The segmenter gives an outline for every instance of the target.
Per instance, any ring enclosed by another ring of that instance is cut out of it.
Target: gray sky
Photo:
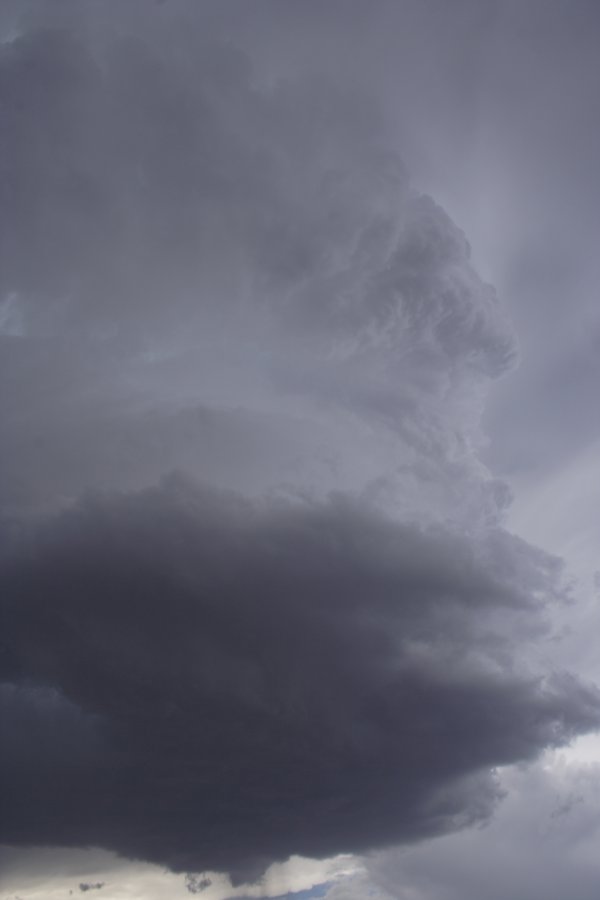
[[[108,900],[135,896],[304,897],[494,900],[498,896],[591,898],[598,871],[588,847],[600,824],[594,731],[600,726],[600,673],[595,663],[598,421],[595,411],[600,315],[596,309],[598,209],[598,10],[589,2],[351,2],[89,2],[7,3],[0,19],[0,355],[3,644],[1,667],[3,900],[96,892]]]

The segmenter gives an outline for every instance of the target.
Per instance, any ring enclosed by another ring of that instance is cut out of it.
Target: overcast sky
[[[600,670],[598,664],[600,425],[596,395],[600,372],[600,310],[598,306],[600,9],[590,0],[12,0],[0,9],[0,522],[2,553],[0,898],[59,900],[90,893],[105,900],[238,897],[346,900],[559,900],[597,897],[600,820]]]

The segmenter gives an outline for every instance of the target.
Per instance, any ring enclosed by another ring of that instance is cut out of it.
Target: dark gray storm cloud
[[[339,498],[324,505],[254,503],[176,480],[140,494],[91,499],[39,528],[4,567],[5,617],[3,679],[32,686],[50,684],[96,723],[97,744],[87,753],[71,753],[49,768],[45,721],[76,739],[85,726],[75,718],[68,732],[60,705],[44,710],[45,722],[21,723],[30,750],[5,762],[3,841],[102,846],[185,870],[225,869],[244,878],[293,853],[321,856],[437,834],[489,815],[497,794],[490,768],[528,757],[598,723],[598,695],[565,675],[544,679],[515,665],[515,632],[538,631],[536,596],[553,582],[553,560],[535,558],[515,539],[497,530],[476,544],[440,527],[430,531],[392,522],[374,511]]]
[[[331,61],[311,70],[260,52],[273,41],[267,3],[229,29],[220,5],[164,4],[124,4],[30,4],[0,48],[0,264],[2,415],[0,498],[7,547],[1,560],[3,623],[0,703],[12,736],[2,749],[5,806],[0,839],[14,845],[98,846],[188,872],[223,870],[242,880],[293,854],[321,857],[417,840],[487,818],[499,796],[493,767],[525,759],[600,724],[600,702],[596,691],[550,665],[550,608],[569,599],[559,562],[511,535],[502,526],[509,491],[480,463],[480,420],[488,385],[515,361],[515,341],[492,289],[477,276],[465,236],[434,201],[411,187],[383,113],[367,92],[334,77]],[[281,6],[303,34],[317,7]],[[325,37],[340,13],[334,3],[323,20]],[[347,26],[358,35],[363,12]]]

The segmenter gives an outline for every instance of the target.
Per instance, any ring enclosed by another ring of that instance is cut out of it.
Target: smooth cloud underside
[[[472,269],[466,239],[437,205],[411,188],[373,104],[319,78],[275,78],[241,50],[209,40],[199,12],[182,26],[167,16],[159,39],[144,27],[43,29],[27,28],[0,50],[1,319],[4,432],[0,448],[3,530],[14,539],[2,562],[3,643],[0,702],[9,737],[1,749],[5,805],[0,839],[17,844],[97,845],[184,871],[225,870],[238,880],[257,876],[274,860],[360,851],[449,831],[488,816],[497,797],[492,767],[530,757],[600,723],[598,694],[568,675],[546,677],[530,660],[528,640],[544,632],[544,605],[564,598],[559,564],[501,529],[506,490],[478,462],[479,420],[485,388],[514,358],[514,340],[493,294]]]

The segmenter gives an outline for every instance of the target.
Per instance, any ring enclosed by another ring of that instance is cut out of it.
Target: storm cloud
[[[476,489],[495,491],[464,447],[477,439],[481,386],[508,367],[515,355],[514,340],[493,293],[472,270],[466,238],[433,201],[412,189],[374,104],[317,74],[288,81],[255,77],[247,53],[209,40],[197,22],[187,31],[167,17],[162,40],[96,31],[85,39],[74,29],[28,30],[3,47],[3,246],[1,291],[4,299],[3,380],[12,386],[2,402],[8,427],[2,445],[2,496],[7,508],[48,506],[90,487],[142,487],[170,468],[182,468],[228,487],[264,489],[275,483],[356,489],[413,466],[432,468],[429,484],[440,483],[439,467],[451,462],[454,485],[465,471],[453,508]],[[265,440],[264,426],[280,432]],[[244,442],[254,450],[242,460]],[[416,505],[425,505],[420,484]]]
[[[183,870],[226,870],[244,877],[292,854],[331,855],[442,832],[488,815],[497,796],[490,768],[535,755],[542,746],[562,744],[580,729],[598,724],[597,694],[564,675],[544,679],[514,667],[515,631],[537,630],[535,598],[553,581],[552,560],[536,559],[503,532],[492,532],[478,546],[440,528],[431,532],[393,522],[340,498],[326,505],[252,504],[238,497],[215,494],[178,480],[136,495],[96,498],[47,523],[4,569],[4,591],[14,601],[5,612],[7,647],[3,677],[34,686],[51,684],[95,722],[97,743],[85,755],[75,744],[83,725],[74,718],[70,733],[58,703],[39,728],[35,746],[12,761],[5,789],[8,811],[3,840],[104,846]],[[65,752],[48,779],[46,728],[72,734],[74,753]]]
[[[481,417],[489,384],[514,364],[517,343],[495,296],[471,266],[468,240],[438,204],[412,187],[382,112],[369,95],[337,82],[328,71],[275,73],[243,28],[227,40],[216,7],[160,4],[146,21],[135,3],[30,8],[0,49],[1,332],[3,381],[0,497],[6,548],[1,563],[3,622],[0,705],[11,736],[1,749],[4,805],[0,839],[10,845],[98,846],[184,872],[224,871],[241,883],[294,854],[320,858],[412,842],[488,819],[501,793],[493,769],[530,758],[600,724],[600,695],[552,662],[552,610],[571,598],[560,561],[507,532],[504,519],[511,492],[480,463]]]

